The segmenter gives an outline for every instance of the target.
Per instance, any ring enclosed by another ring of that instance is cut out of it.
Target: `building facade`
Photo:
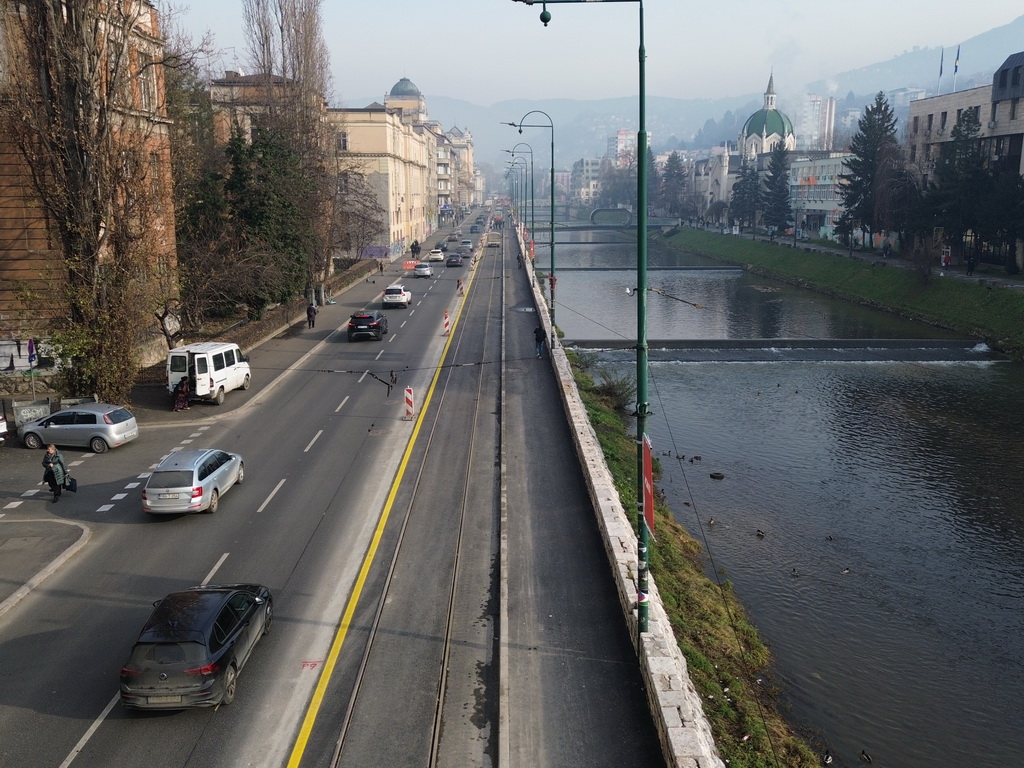
[[[9,126],[0,124],[0,367],[19,371],[30,367],[27,339],[45,339],[49,334],[51,320],[65,312],[57,286],[64,278],[64,256],[24,159]],[[171,191],[170,143],[162,66],[157,65],[165,56],[158,10],[147,0],[140,0],[124,9],[125,26],[129,28],[127,53],[118,65],[129,69],[118,74],[125,85],[112,96],[102,95],[98,101],[108,100],[109,120],[116,121],[114,142],[141,155],[148,195],[142,246],[147,256],[154,291],[169,300],[177,295],[174,212]],[[26,57],[18,49],[24,44],[13,36],[18,26],[11,17],[0,29],[0,98],[11,98],[11,90]],[[166,346],[157,325],[147,337],[139,340],[140,362],[145,365],[165,355]],[[99,38],[121,39],[123,30],[98,27],[91,32]],[[101,272],[111,259],[102,245],[95,266]]]

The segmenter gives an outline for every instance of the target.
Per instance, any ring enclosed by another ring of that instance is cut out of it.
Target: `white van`
[[[168,391],[173,394],[177,385],[183,376],[188,375],[190,386],[190,397],[194,399],[213,400],[217,405],[223,404],[226,392],[236,389],[248,390],[251,379],[249,360],[243,356],[237,343],[200,342],[169,350],[166,366]]]

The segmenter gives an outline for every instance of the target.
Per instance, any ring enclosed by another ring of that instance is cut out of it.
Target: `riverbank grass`
[[[748,271],[777,279],[833,297],[860,303],[985,341],[990,347],[1018,359],[1024,359],[1024,281],[1021,288],[1010,288],[989,282],[980,274],[977,281],[959,280],[941,276],[937,269],[925,277],[916,271],[892,266],[881,258],[853,259],[841,254],[824,254],[738,236],[727,236],[691,228],[681,228],[674,234],[660,241],[664,245],[744,267]]]
[[[706,576],[701,547],[675,520],[659,494],[656,512],[656,536],[650,551],[651,571],[687,663],[691,679],[699,692],[720,753],[730,768],[811,768],[821,763],[807,743],[799,738],[783,717],[777,687],[770,681],[770,654],[746,616],[728,581],[717,583]],[[605,378],[596,383],[591,373],[594,357],[567,350],[579,390],[625,509],[631,509],[636,495],[636,444],[621,401],[628,384]]]

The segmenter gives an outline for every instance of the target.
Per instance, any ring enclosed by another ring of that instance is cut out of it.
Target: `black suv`
[[[235,697],[237,678],[258,640],[270,630],[273,614],[271,594],[266,587],[254,584],[206,585],[170,594],[156,603],[155,609],[142,630],[120,674],[120,699],[123,706],[134,709],[178,709],[232,704]]]
[[[387,318],[381,310],[368,310],[363,312],[354,313],[350,318],[347,331],[349,342],[365,336],[380,341],[384,334],[388,333],[388,323]]]

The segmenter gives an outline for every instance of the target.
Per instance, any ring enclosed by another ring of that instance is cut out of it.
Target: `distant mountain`
[[[608,139],[621,129],[636,131],[638,106],[636,97],[599,100],[508,100],[486,107],[463,100],[434,95],[425,97],[430,117],[441,122],[446,129],[456,126],[469,129],[473,136],[477,162],[502,169],[511,156],[501,151],[523,140],[532,146],[536,167],[547,169],[551,136],[549,130],[524,128],[522,135],[504,123],[520,121],[529,111],[540,110],[550,115],[555,125],[555,168],[566,171],[581,157],[603,157]],[[700,133],[701,143],[711,147],[727,139],[731,141],[748,116],[763,105],[762,92],[714,99],[681,99],[649,96],[647,120],[653,148],[675,148]],[[779,96],[780,108],[797,118],[799,101],[805,93],[832,95],[841,101],[852,93],[854,106],[868,105],[876,92],[914,86],[934,93],[938,77],[941,47],[910,50],[889,60],[808,83],[803,91],[783,88]],[[1016,21],[962,41],[957,90],[989,84],[995,70],[1011,54],[1024,49],[1024,15]],[[944,48],[942,92],[951,91],[956,46]],[[546,125],[548,121],[539,113],[527,118],[529,124]],[[362,107],[376,99],[346,100],[347,106]]]
[[[939,79],[940,56],[943,63],[942,92],[952,91],[953,72],[957,46],[945,47],[945,55],[941,56],[942,47],[916,49],[902,53],[887,61],[838,74],[832,78],[815,81],[807,85],[807,92],[844,97],[848,92],[869,95],[902,87],[924,88],[933,96]],[[963,41],[960,45],[960,63],[957,78],[957,90],[989,84],[993,74],[1009,55],[1024,50],[1024,15],[1012,22]]]

